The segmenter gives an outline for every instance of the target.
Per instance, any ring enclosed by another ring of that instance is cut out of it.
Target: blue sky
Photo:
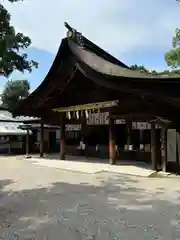
[[[32,40],[32,47],[28,49],[29,58],[39,61],[39,68],[31,73],[20,74],[16,72],[12,74],[11,79],[21,79],[25,78],[29,80],[33,91],[43,80],[53,61],[62,38],[65,36],[66,30],[64,27],[64,21],[66,21],[98,45],[114,55],[128,65],[135,64],[139,64],[151,69],[161,70],[167,68],[164,58],[164,53],[171,48],[172,37],[176,27],[180,27],[178,24],[180,21],[180,7],[175,0],[83,0],[68,0],[64,1],[56,0],[26,0],[23,2],[12,4],[5,0],[3,3],[9,10],[12,16],[12,22],[16,30],[28,35]],[[7,79],[1,77],[0,88],[1,92]]]

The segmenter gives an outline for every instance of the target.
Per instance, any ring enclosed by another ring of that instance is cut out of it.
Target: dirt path
[[[22,160],[18,158],[0,158],[0,239],[60,239],[64,240],[99,239],[105,240],[114,239],[130,240],[158,239],[169,240],[180,239],[180,218],[179,214],[180,208],[180,179],[151,179],[139,177],[133,177],[112,173],[86,174],[76,173],[35,165],[30,162]]]

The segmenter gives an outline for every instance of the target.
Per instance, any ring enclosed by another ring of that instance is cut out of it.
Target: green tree
[[[143,65],[139,65],[136,64],[132,65],[129,67],[133,70],[137,70],[144,73],[149,73],[149,72]]]
[[[174,68],[179,67],[180,65],[180,29],[177,28],[175,31],[175,36],[173,37],[172,44],[172,49],[169,51],[165,53],[165,60],[168,66],[170,66]]]
[[[142,65],[140,66],[136,64],[133,65],[129,67],[133,70],[136,70],[141,72],[149,74],[149,75],[158,76],[166,75],[167,77],[167,75],[170,76],[180,76],[180,70],[178,69],[174,69],[170,70],[172,71],[166,70],[159,72],[158,72],[154,70],[151,71],[147,69],[143,66]]]
[[[159,74],[154,70],[153,71],[152,69],[151,74],[155,76]]]
[[[16,33],[15,29],[11,24],[10,19],[11,21],[11,17],[9,13],[4,7],[1,3],[0,6],[0,73],[6,75],[4,76],[9,76],[14,70],[18,70],[22,72],[24,72],[24,70],[31,71],[33,67],[38,67],[38,63],[37,62],[33,60],[29,60],[27,54],[25,53],[25,49],[27,48],[31,45],[31,41],[29,37],[25,36],[21,33]],[[16,2],[20,0],[7,0],[11,2]]]
[[[11,110],[14,106],[18,104],[19,101],[27,97],[30,93],[30,85],[28,81],[26,80],[11,80],[6,83],[5,87],[1,96],[2,106],[7,107],[11,112]]]

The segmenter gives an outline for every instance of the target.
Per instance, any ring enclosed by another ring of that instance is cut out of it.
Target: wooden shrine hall
[[[83,138],[86,139],[87,120],[89,113],[94,112],[98,113],[109,112],[109,160],[110,164],[116,164],[116,141],[115,137],[116,127],[114,123],[116,119],[125,119],[127,127],[127,141],[131,141],[132,121],[147,122],[151,125],[150,135],[152,168],[157,170],[158,158],[157,149],[161,152],[161,166],[166,172],[167,162],[167,128],[174,128],[179,132],[180,112],[180,97],[179,93],[180,87],[180,78],[161,76],[154,76],[133,70],[100,48],[74,29],[65,23],[67,30],[67,37],[62,40],[60,47],[53,63],[47,75],[38,88],[16,106],[13,113],[16,117],[20,115],[37,117],[41,119],[41,139],[43,139],[43,124],[60,124],[60,159],[65,159],[65,125],[69,123],[74,124],[80,123],[82,128]],[[161,127],[161,146],[157,147],[156,130],[156,123]],[[41,142],[41,156],[43,156],[43,140]]]

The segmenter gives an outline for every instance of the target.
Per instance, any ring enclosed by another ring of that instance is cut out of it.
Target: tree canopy
[[[177,28],[175,31],[175,35],[172,40],[172,49],[165,54],[165,61],[167,62],[168,66],[170,66],[174,68],[179,67],[180,65],[180,29]]]
[[[173,36],[172,43],[172,49],[165,53],[165,60],[168,66],[170,66],[174,68],[179,67],[180,67],[180,29],[178,28],[176,28],[174,38]],[[180,3],[180,0],[176,0],[176,2]]]
[[[6,107],[10,110],[16,105],[17,105],[19,101],[27,97],[30,93],[30,85],[28,81],[26,80],[11,80],[6,83],[5,87],[1,96],[2,106]]]
[[[136,65],[132,65],[129,67],[133,70],[135,70],[145,73],[152,75],[163,76],[161,75],[176,76],[180,76],[180,70],[178,69],[174,69],[170,71],[171,70],[166,70],[158,72],[159,71],[151,70],[151,71],[147,69],[142,65],[138,66],[140,65],[134,64]]]
[[[27,48],[31,45],[31,40],[29,37],[25,36],[21,33],[17,33],[14,28],[11,24],[10,19],[11,21],[11,17],[9,13],[0,2],[0,73],[4,73],[5,76],[9,76],[14,70],[18,70],[22,72],[24,72],[24,70],[31,71],[33,67],[38,67],[38,63],[37,62],[33,60],[29,60],[25,50]],[[11,2],[17,2],[21,0],[19,0],[7,0]]]
[[[149,72],[143,65],[139,65],[135,64],[133,66],[132,64],[130,68],[133,70],[139,70],[140,72],[149,73]]]

